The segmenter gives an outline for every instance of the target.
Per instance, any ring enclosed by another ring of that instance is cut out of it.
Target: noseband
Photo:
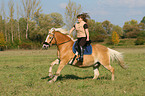
[[[52,41],[54,37],[54,33],[53,36],[50,41],[51,42],[47,43],[46,40],[43,44],[51,46],[50,45],[50,44]]]

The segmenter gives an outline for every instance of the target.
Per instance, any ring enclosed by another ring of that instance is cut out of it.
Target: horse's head
[[[57,46],[68,42],[72,40],[71,38],[64,34],[63,35],[64,32],[67,33],[64,29],[60,28],[55,29],[57,28],[52,28],[49,32],[49,33],[44,43],[43,44],[43,48],[47,48],[54,44],[58,45]],[[63,32],[63,33],[62,34],[62,32]]]
[[[55,44],[54,33],[55,30],[53,29],[52,28],[49,32],[49,33],[45,41],[46,42],[44,42],[42,47],[46,49],[52,45],[53,44]]]

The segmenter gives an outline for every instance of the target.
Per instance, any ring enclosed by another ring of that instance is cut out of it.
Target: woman
[[[84,48],[83,48],[86,43],[86,41],[89,41],[89,34],[87,22],[87,18],[91,18],[90,17],[87,13],[82,13],[84,14],[79,14],[77,17],[78,21],[73,27],[70,31],[70,35],[73,31],[74,30],[76,29],[77,35],[77,40],[78,48],[80,56],[77,60],[81,62],[83,62],[83,56]]]

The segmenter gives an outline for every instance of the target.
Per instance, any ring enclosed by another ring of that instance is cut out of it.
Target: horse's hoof
[[[49,75],[49,77],[50,79],[54,77],[54,75]]]
[[[50,79],[49,83],[53,83],[55,81],[51,80]]]

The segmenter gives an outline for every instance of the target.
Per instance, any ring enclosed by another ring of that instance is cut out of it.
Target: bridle
[[[64,44],[70,41],[71,41],[71,37],[68,41],[64,42],[58,44],[56,38],[55,38],[55,34],[54,34],[48,33],[54,36],[51,38],[51,39],[49,43],[46,42],[46,41],[42,44],[49,45],[49,47],[51,43],[54,38],[56,43],[57,44],[53,44],[57,46],[60,45]]]

